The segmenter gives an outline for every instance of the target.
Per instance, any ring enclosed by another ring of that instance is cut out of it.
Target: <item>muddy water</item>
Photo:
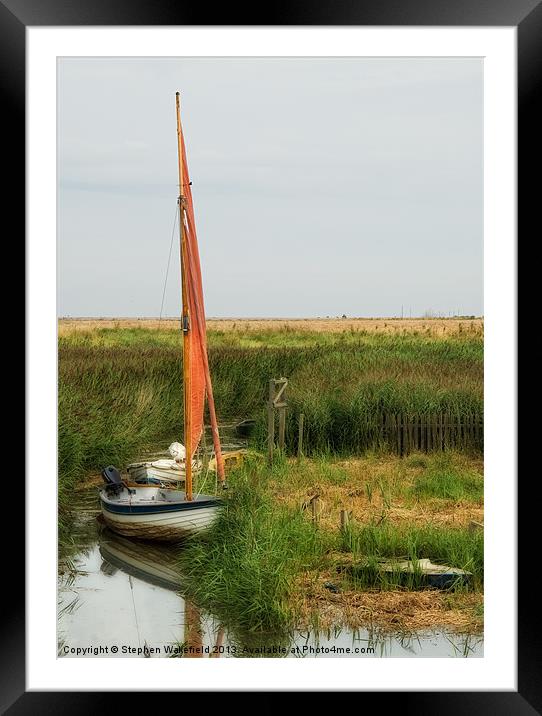
[[[255,642],[224,629],[216,616],[203,612],[182,596],[182,581],[174,566],[179,546],[149,544],[123,538],[111,532],[100,523],[97,487],[78,492],[75,521],[71,533],[75,546],[62,549],[58,593],[58,656],[68,658],[108,657],[163,658],[174,656],[212,658],[265,656],[270,657],[483,657],[483,639],[478,636],[455,635],[441,631],[410,634],[383,634],[376,631],[338,629],[324,633],[294,631],[290,634],[271,636]]]

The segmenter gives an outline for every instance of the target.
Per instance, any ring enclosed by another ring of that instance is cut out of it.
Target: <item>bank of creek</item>
[[[337,628],[292,630],[288,633],[240,636],[221,626],[220,618],[201,609],[183,597],[182,577],[176,565],[180,546],[151,544],[125,539],[111,532],[101,524],[97,494],[98,486],[77,490],[71,533],[72,544],[68,551],[61,549],[58,597],[58,657],[132,657],[161,658],[172,656],[213,658],[222,657],[417,657],[479,657],[483,655],[483,641],[480,635],[459,634],[443,629],[431,629],[412,633],[383,631],[378,628]]]

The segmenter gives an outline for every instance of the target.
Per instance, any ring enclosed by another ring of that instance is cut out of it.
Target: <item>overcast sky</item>
[[[364,316],[422,315],[426,312],[483,314],[483,65],[481,59],[445,58],[320,58],[62,59],[58,64],[59,170],[58,315],[85,316],[158,316],[160,309],[176,204],[177,178],[175,91],[181,91],[182,114],[196,214],[207,315],[269,317]],[[163,315],[176,316],[180,309],[178,236],[175,237]]]

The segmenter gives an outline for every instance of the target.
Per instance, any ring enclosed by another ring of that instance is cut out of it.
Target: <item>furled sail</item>
[[[208,360],[204,303],[201,270],[195,223],[194,210],[185,146],[179,119],[180,143],[182,154],[182,185],[180,191],[180,213],[183,229],[182,255],[184,284],[183,297],[187,302],[182,314],[188,308],[188,325],[182,328],[187,331],[189,368],[188,393],[185,404],[185,409],[190,411],[190,448],[192,456],[200,441],[204,424],[204,415],[205,395],[207,398],[219,479],[224,482],[224,465],[221,449]]]

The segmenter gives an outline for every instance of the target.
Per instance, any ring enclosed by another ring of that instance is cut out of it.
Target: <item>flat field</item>
[[[255,318],[211,318],[207,320],[208,331],[251,331],[258,332],[297,331],[341,333],[345,331],[360,331],[382,333],[401,334],[413,332],[444,336],[459,333],[470,333],[483,335],[483,318],[465,316],[458,318],[414,318],[410,319],[390,318],[306,318],[291,319],[271,318],[267,319]],[[73,319],[66,318],[59,321],[59,334],[77,331],[85,331],[103,328],[135,328],[180,330],[180,319],[170,318],[163,319],[149,318],[134,319],[130,318],[95,318]]]

